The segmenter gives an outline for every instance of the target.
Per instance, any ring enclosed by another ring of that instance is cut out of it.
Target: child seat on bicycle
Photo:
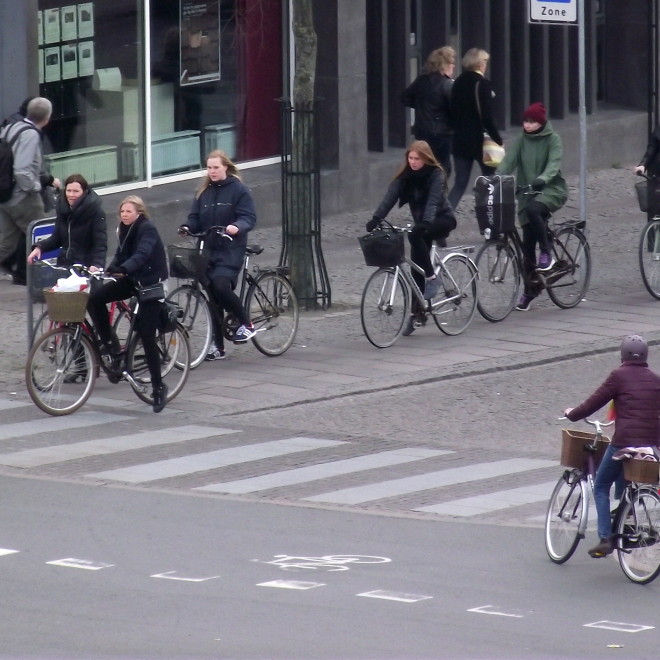
[[[218,308],[218,319],[214,318],[214,342],[206,359],[212,360],[224,357],[224,342],[220,320],[225,310],[230,311],[241,324],[235,334],[234,342],[246,342],[255,334],[248,315],[239,297],[234,292],[243,262],[248,234],[256,225],[256,210],[250,190],[242,183],[237,166],[220,150],[214,150],[207,156],[207,173],[197,190],[186,224],[180,228],[181,233],[191,232],[200,233],[219,225],[225,227],[225,233],[231,240],[221,236],[212,237],[210,245],[210,258],[207,272]]]
[[[522,229],[522,245],[525,269],[530,274],[535,270],[543,272],[549,271],[554,265],[551,245],[547,229],[547,222],[551,215],[565,204],[568,196],[568,187],[561,173],[563,150],[561,138],[553,129],[547,117],[545,107],[540,101],[528,106],[523,115],[523,131],[507,149],[505,157],[496,170],[496,174],[515,174],[519,191],[517,195],[519,223]],[[527,311],[530,303],[541,292],[538,285],[527,284],[516,310]],[[538,262],[536,255],[537,243],[539,247]]]

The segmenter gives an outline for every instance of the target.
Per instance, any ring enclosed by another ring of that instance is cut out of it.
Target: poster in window
[[[220,31],[219,0],[180,0],[180,82],[181,86],[191,85],[220,80]]]
[[[38,10],[37,15],[37,26],[38,46],[42,46],[44,42],[43,41],[43,12]]]
[[[38,66],[39,84],[43,84],[45,81],[44,57],[44,49],[41,47],[38,51]]]
[[[91,2],[78,4],[78,39],[86,39],[94,36],[94,9],[92,1]]]
[[[77,23],[77,13],[75,5],[61,7],[61,41],[70,41],[78,38]]]
[[[94,42],[92,41],[78,42],[78,73],[79,77],[90,76],[94,74],[95,63],[94,62]]]
[[[62,80],[72,79],[78,77],[78,49],[76,44],[69,44],[61,46],[61,74]]]
[[[44,49],[44,82],[57,82],[61,80],[60,61],[60,46],[55,47],[49,47]]]
[[[61,34],[60,27],[60,11],[59,7],[54,9],[47,9],[43,11],[43,21],[44,43],[45,44],[59,43],[61,41],[60,34]]]

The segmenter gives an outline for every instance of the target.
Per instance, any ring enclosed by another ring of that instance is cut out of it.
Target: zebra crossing
[[[298,436],[259,430],[199,424],[175,424],[173,417],[149,417],[149,429],[139,430],[146,418],[121,407],[113,412],[92,410],[60,418],[37,418],[7,422],[0,429],[4,452],[0,453],[0,473],[13,474],[28,472],[110,484],[183,489],[193,493],[240,496],[266,500],[291,501],[317,506],[372,508],[462,519],[512,521],[536,525],[542,524],[544,509],[561,470],[556,460],[502,456],[500,452],[481,452],[478,461],[453,449],[383,445],[383,441],[359,442],[333,438]],[[0,410],[12,411],[13,416],[34,415],[34,409],[27,403],[0,400]],[[164,428],[152,428],[155,421]]]

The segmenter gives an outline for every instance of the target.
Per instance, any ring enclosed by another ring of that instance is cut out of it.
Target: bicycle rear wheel
[[[641,234],[639,246],[639,262],[643,283],[650,294],[656,299],[660,299],[660,220],[657,220],[647,223]]]
[[[545,520],[545,545],[548,556],[554,563],[563,564],[573,555],[582,537],[580,531],[582,523],[588,514],[588,490],[582,472],[578,470],[566,470],[557,483],[550,498]]]
[[[556,238],[563,246],[557,248],[558,262],[545,277],[545,284],[550,299],[560,308],[569,309],[578,305],[582,300],[589,284],[591,271],[591,262],[589,245],[583,233],[575,228],[567,227],[556,232]]]
[[[453,253],[446,256],[442,261],[447,273],[436,269],[437,275],[443,280],[437,297],[432,300],[433,310],[432,315],[437,326],[444,334],[453,336],[461,333],[467,328],[475,314],[478,300],[477,284],[478,276],[477,270],[473,263],[465,255]],[[454,299],[436,308],[435,305],[443,300],[454,297]]]
[[[477,308],[482,317],[491,322],[499,322],[506,318],[514,308],[517,303],[520,285],[520,265],[515,251],[508,241],[499,239],[485,242],[479,250],[476,256],[476,264],[479,272]]]
[[[82,334],[77,341],[74,328],[56,327],[36,339],[28,355],[25,371],[26,384],[30,397],[39,408],[50,415],[58,416],[70,414],[79,409],[89,398],[93,390],[98,373],[98,367],[95,350],[90,340]]]
[[[620,565],[625,575],[632,581],[639,584],[647,584],[654,580],[660,573],[660,498],[656,489],[649,487],[640,487],[628,500],[621,504],[621,508],[617,515],[615,530],[616,545]],[[627,488],[626,493],[631,491]]]
[[[175,398],[182,390],[188,377],[190,369],[190,348],[186,331],[179,323],[176,329],[170,332],[158,333],[157,342],[161,363],[161,374],[163,382],[168,388],[167,403]],[[141,338],[137,333],[132,336],[128,351],[126,365],[127,371],[132,377],[131,386],[138,397],[147,404],[153,404],[153,388],[151,384],[151,376],[147,366],[146,358]]]
[[[361,307],[361,322],[364,333],[369,342],[376,347],[385,348],[394,344],[403,330],[404,324],[410,309],[410,295],[408,287],[400,274],[393,268],[376,270],[368,279],[362,294]]]
[[[115,313],[115,318],[113,322],[113,329],[118,339],[122,351],[127,350],[127,342],[132,321],[133,313],[129,307],[124,307],[118,302]]]
[[[290,348],[296,336],[299,318],[299,309],[296,295],[291,284],[287,278],[275,273],[263,273],[251,284],[246,297],[246,310],[256,332],[252,339],[253,343],[262,354],[269,356],[277,356],[282,354]]]
[[[194,369],[204,361],[209,351],[213,338],[213,326],[212,315],[208,300],[199,290],[190,285],[185,285],[175,289],[168,297],[169,301],[178,306],[183,312],[181,323],[188,333],[191,363],[189,368]]]

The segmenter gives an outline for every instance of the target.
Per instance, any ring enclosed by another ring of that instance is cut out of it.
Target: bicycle
[[[585,537],[588,522],[589,500],[593,496],[594,480],[598,463],[604,452],[608,441],[602,435],[604,427],[610,426],[613,422],[604,424],[596,420],[585,420],[595,428],[595,433],[575,431],[565,431],[562,449],[562,462],[567,468],[559,479],[550,498],[545,521],[545,543],[548,556],[554,563],[563,564],[573,555],[581,539]],[[628,579],[639,584],[648,584],[660,574],[660,497],[656,486],[648,483],[658,483],[658,462],[628,460],[624,464],[624,476],[629,480],[624,490],[619,504],[613,513],[612,529],[615,548],[621,568]],[[641,470],[635,464],[645,463]],[[644,474],[650,469],[655,474]]]
[[[241,322],[231,314],[221,314],[206,273],[209,256],[204,246],[208,238],[231,240],[222,226],[214,226],[201,233],[184,233],[197,240],[194,248],[172,245],[168,246],[170,275],[179,279],[190,279],[189,283],[178,287],[167,297],[183,311],[181,322],[189,334],[191,346],[191,369],[196,368],[204,361],[213,341],[214,317],[226,339],[231,342]],[[249,267],[250,258],[262,253],[264,248],[258,245],[250,245],[246,247],[238,295],[256,331],[251,341],[262,354],[272,357],[281,355],[291,347],[296,336],[299,319],[298,301],[292,285],[288,279],[288,268],[283,266],[263,268],[254,265],[251,273]]]
[[[433,241],[430,255],[434,270],[441,284],[438,294],[431,300],[426,300],[412,276],[411,270],[425,276],[424,270],[406,256],[402,240],[398,242],[400,252],[396,257],[397,264],[380,267],[384,263],[369,252],[364,243],[376,234],[373,232],[361,238],[361,244],[367,265],[379,266],[366,282],[362,295],[360,312],[363,331],[369,342],[377,348],[385,348],[393,345],[402,333],[406,322],[411,313],[412,299],[416,301],[419,312],[416,324],[426,323],[426,314],[431,315],[438,328],[446,335],[458,335],[468,327],[474,316],[477,304],[477,286],[478,272],[476,266],[468,254],[473,248],[469,246],[449,248],[440,248]],[[411,232],[411,227],[397,227],[389,224],[387,231],[395,235]],[[409,269],[403,268],[403,264],[407,264]]]
[[[46,299],[51,320],[59,325],[46,332],[34,342],[29,352],[25,369],[26,386],[31,399],[44,412],[56,416],[71,414],[80,408],[90,398],[101,369],[105,372],[111,383],[115,384],[123,380],[128,381],[136,395],[146,403],[152,405],[151,380],[141,339],[135,329],[139,301],[132,316],[124,350],[120,354],[120,362],[116,366],[106,355],[102,357],[101,342],[93,325],[85,317],[88,294],[84,292],[60,293],[46,291]],[[179,322],[175,327],[157,332],[157,344],[161,359],[161,373],[168,390],[167,401],[174,399],[183,389],[189,373],[190,349],[186,332]],[[80,270],[94,279],[101,280],[102,274]]]
[[[503,321],[517,305],[521,281],[534,288],[546,289],[553,303],[563,309],[573,308],[580,303],[589,285],[591,270],[590,246],[583,232],[584,225],[581,221],[569,220],[552,225],[548,224],[548,234],[555,263],[551,270],[544,272],[536,270],[528,273],[523,266],[522,240],[515,226],[509,231],[493,232],[487,227],[483,232],[486,240],[477,253],[475,260],[480,273],[478,310],[485,319],[491,322]],[[529,185],[516,190],[525,194],[538,194]]]
[[[651,220],[645,224],[640,237],[638,250],[639,258],[639,264],[643,283],[650,295],[660,300],[660,214],[654,214]],[[640,172],[637,174],[647,180],[643,187],[645,198],[640,197],[640,209],[646,213],[648,201],[647,187],[657,179]]]

